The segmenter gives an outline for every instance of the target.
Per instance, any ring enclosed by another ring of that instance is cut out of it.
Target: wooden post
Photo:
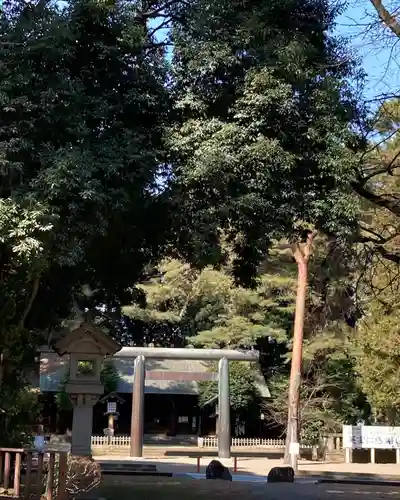
[[[57,500],[63,500],[67,497],[66,493],[67,477],[68,464],[67,463],[67,453],[62,451],[59,455],[59,468]]]
[[[43,461],[44,457],[43,453],[39,453],[38,456],[37,470],[36,479],[36,487],[35,496],[37,500],[40,500],[42,491],[43,468]]]
[[[30,494],[31,483],[32,477],[32,452],[27,452],[26,457],[26,472],[24,484],[24,497],[25,499],[29,498]]]
[[[137,458],[143,456],[143,437],[144,415],[144,398],[145,376],[145,359],[143,356],[139,356],[135,359],[134,372],[134,377],[132,395],[131,433],[130,452],[130,456]]]
[[[200,462],[201,458],[199,455],[197,458],[197,473],[200,473]]]
[[[55,452],[50,452],[50,457],[48,467],[47,481],[46,488],[46,499],[48,500],[52,500],[54,485],[55,462]]]
[[[229,370],[229,362],[226,358],[222,358],[219,362],[219,366],[218,371],[219,379],[218,383],[219,387],[218,406],[219,410],[218,431],[218,458],[231,458],[231,437],[230,414],[231,409],[230,404]]]
[[[17,452],[15,456],[15,460],[14,479],[14,487],[13,485],[14,492],[14,496],[19,497],[20,493],[20,485],[21,465],[21,453]]]
[[[8,452],[5,453],[4,470],[4,488],[6,491],[9,487],[10,471],[10,453]]]
[[[396,463],[399,464],[400,464],[400,449],[396,449]]]
[[[345,451],[345,463],[351,463],[351,450],[350,448],[346,448]]]
[[[108,445],[111,445],[114,428],[114,414],[110,414],[112,413],[108,414]]]

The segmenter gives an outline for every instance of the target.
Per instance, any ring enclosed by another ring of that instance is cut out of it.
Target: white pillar
[[[219,458],[231,458],[231,439],[230,416],[230,399],[229,376],[229,363],[226,358],[222,358],[219,363],[219,401],[218,438],[218,454]]]
[[[132,403],[131,426],[131,433],[130,456],[132,457],[139,458],[143,456],[143,441],[144,419],[144,401],[145,379],[145,360],[144,356],[139,356],[135,359],[134,370],[134,377],[132,393]]]
[[[396,463],[399,464],[400,464],[400,449],[396,449]]]
[[[373,448],[371,448],[370,453],[371,463],[374,464],[375,464],[375,449]]]
[[[345,451],[345,462],[347,463],[351,463],[352,459],[351,461],[351,451],[353,451],[349,448],[346,448]]]

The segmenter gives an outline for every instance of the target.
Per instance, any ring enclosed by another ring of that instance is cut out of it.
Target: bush
[[[73,499],[78,497],[82,494],[90,491],[94,488],[99,485],[101,477],[100,466],[91,457],[81,457],[68,454],[67,465],[66,490],[68,499]],[[54,485],[53,496],[57,495],[58,488],[59,468],[59,463],[57,459],[55,466],[54,477]]]

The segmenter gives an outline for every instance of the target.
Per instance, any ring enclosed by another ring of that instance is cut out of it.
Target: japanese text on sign
[[[358,449],[362,448],[367,449],[400,449],[400,427],[378,426],[359,426],[343,425],[343,448],[349,448]]]

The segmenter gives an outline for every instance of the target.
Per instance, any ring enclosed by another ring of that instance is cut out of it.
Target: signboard
[[[400,449],[400,427],[378,426],[359,426],[343,425],[343,448],[361,449]]]

